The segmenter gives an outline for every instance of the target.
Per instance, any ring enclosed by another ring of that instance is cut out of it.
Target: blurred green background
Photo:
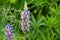
[[[4,33],[5,31],[5,27],[7,23],[10,23],[12,25],[14,32],[14,40],[23,40],[24,35],[21,29],[21,13],[22,9],[23,11],[25,1],[27,1],[29,12],[30,10],[30,31],[31,32],[27,33],[27,40],[60,40],[60,0],[0,0],[0,40],[5,40],[5,38],[6,38]],[[17,34],[18,34],[18,35],[17,36]],[[20,11],[20,10],[21,10],[21,11]]]

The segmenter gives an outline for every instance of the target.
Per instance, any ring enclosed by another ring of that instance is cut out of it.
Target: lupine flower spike
[[[6,27],[5,36],[6,34],[6,40],[13,40],[13,33],[12,26],[9,24],[7,24]]]
[[[30,24],[29,26],[30,20],[30,11],[28,11],[27,3],[25,1],[24,10],[25,11],[22,11],[21,15],[22,23],[21,21],[21,26],[22,30],[25,35],[26,38],[26,33],[29,32]],[[26,40],[26,39],[25,38],[25,40]]]

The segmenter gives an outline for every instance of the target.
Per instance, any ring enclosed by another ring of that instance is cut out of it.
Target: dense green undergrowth
[[[7,23],[10,23],[12,25],[14,32],[14,40],[23,40],[24,35],[21,29],[21,12],[23,10],[24,2],[27,1],[29,10],[30,12],[30,31],[31,32],[27,33],[27,40],[60,40],[60,0],[0,0],[0,40],[5,40],[5,38],[6,38],[4,33],[5,31],[5,27]],[[19,11],[20,9],[21,11]],[[18,34],[18,35],[17,36],[17,34]]]

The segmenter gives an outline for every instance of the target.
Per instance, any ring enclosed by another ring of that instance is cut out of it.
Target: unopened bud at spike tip
[[[25,0],[24,9],[24,10],[28,10],[27,3]]]

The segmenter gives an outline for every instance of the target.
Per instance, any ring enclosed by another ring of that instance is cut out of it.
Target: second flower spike
[[[6,27],[5,36],[6,34],[6,40],[13,40],[13,30],[11,25],[9,24],[7,24]]]

